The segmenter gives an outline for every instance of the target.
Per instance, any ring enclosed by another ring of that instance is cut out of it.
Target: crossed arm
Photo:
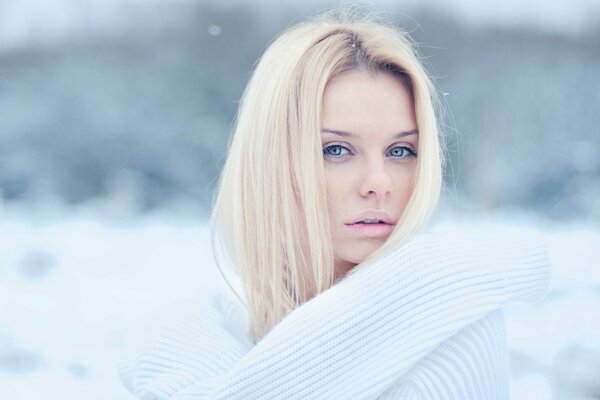
[[[496,237],[464,232],[459,236],[436,234],[417,235],[399,248],[353,274],[292,312],[254,347],[244,341],[229,322],[227,305],[219,304],[170,324],[123,364],[120,375],[126,386],[141,399],[239,399],[262,398],[274,399],[385,398],[445,398],[442,394],[456,390],[474,394],[466,398],[503,398],[499,397],[477,397],[477,393],[505,393],[487,389],[505,384],[505,380],[484,382],[491,373],[476,373],[479,367],[490,369],[503,368],[502,354],[481,356],[477,353],[502,344],[502,337],[493,337],[498,328],[496,312],[508,302],[540,299],[546,291],[550,277],[550,264],[544,243],[533,234],[516,232],[500,241]],[[437,383],[438,397],[423,392],[427,380]],[[458,370],[458,378],[434,378],[444,375],[444,370]],[[487,324],[484,330],[475,327]]]

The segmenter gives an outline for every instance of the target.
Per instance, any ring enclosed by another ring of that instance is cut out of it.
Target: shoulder
[[[230,294],[214,293],[171,306],[154,322],[144,332],[138,333],[129,338],[130,343],[123,355],[119,367],[119,376],[126,389],[139,396],[149,393],[171,393],[192,383],[202,381],[228,369],[230,365],[243,356],[252,347],[248,338],[248,319],[242,304]]]

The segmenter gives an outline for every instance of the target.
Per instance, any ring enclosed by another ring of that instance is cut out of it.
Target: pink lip
[[[389,224],[346,224],[345,226],[351,231],[361,237],[372,238],[383,238],[389,236],[394,229],[395,225]]]
[[[369,219],[372,220],[378,220],[382,221],[386,224],[394,225],[396,222],[386,211],[382,210],[369,209],[371,210],[366,210],[358,215],[358,216],[349,222],[346,223],[347,225],[352,224]]]
[[[344,225],[351,231],[361,237],[372,238],[383,238],[389,236],[395,227],[396,222],[386,211],[382,210],[369,209],[361,213],[350,222]],[[383,223],[371,224],[358,223],[365,220],[378,220]]]

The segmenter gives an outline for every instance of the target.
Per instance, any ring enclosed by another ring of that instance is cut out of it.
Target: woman
[[[350,19],[327,14],[292,27],[277,38],[264,53],[245,91],[214,209],[213,224],[243,286],[241,303],[219,296],[164,325],[157,335],[123,362],[120,374],[125,385],[140,398],[177,399],[327,399],[331,398],[508,399],[508,363],[501,308],[510,301],[540,299],[548,287],[550,268],[544,244],[535,234],[516,232],[499,238],[469,231],[420,233],[438,201],[442,172],[442,155],[434,109],[434,90],[408,37],[394,28],[362,18]]]

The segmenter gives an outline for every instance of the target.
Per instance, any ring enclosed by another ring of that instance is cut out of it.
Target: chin
[[[374,252],[381,247],[385,240],[380,241],[360,241],[360,243],[356,243],[348,246],[344,251],[340,251],[337,258],[355,264],[360,264],[365,260]]]

